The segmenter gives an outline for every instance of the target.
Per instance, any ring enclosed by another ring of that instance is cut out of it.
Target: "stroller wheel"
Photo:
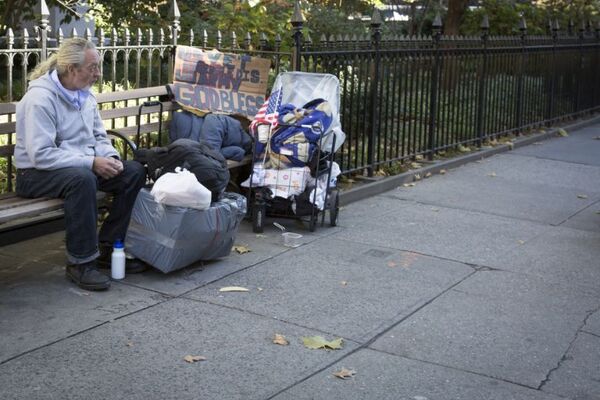
[[[334,227],[337,226],[337,222],[339,213],[339,191],[337,190],[333,190],[330,195],[331,197],[329,212],[330,222],[330,226]]]
[[[266,211],[266,206],[263,204],[255,204],[253,208],[252,216],[253,230],[254,233],[262,233],[264,229],[264,222]]]

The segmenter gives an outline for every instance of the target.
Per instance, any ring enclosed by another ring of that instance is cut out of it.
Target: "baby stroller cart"
[[[298,72],[286,72],[278,75],[270,96],[258,113],[250,126],[254,139],[254,147],[251,177],[241,185],[248,188],[248,201],[254,232],[262,232],[266,216],[308,219],[310,231],[314,231],[319,217],[324,225],[325,213],[329,210],[329,221],[332,226],[336,226],[339,209],[339,193],[336,186],[339,167],[334,161],[334,154],[346,138],[339,123],[339,81],[334,75]]]

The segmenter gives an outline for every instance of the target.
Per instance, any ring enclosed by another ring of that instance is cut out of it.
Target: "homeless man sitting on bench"
[[[98,111],[98,105],[89,87],[100,77],[99,67],[100,59],[93,42],[80,38],[71,38],[62,44],[57,53],[41,64],[31,73],[28,91],[16,107],[16,143],[14,154],[17,169],[16,192],[21,197],[44,197],[63,198],[66,224],[67,277],[85,290],[100,290],[109,288],[111,279],[96,268],[109,268],[113,241],[124,239],[135,200],[139,191],[145,182],[145,171],[142,165],[134,161],[122,161],[108,138]],[[108,217],[97,234],[97,190],[112,193],[114,197]],[[127,260],[126,272],[140,272],[147,267],[139,260]]]

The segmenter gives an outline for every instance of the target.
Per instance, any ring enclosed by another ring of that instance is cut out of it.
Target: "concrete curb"
[[[416,180],[415,176],[419,175],[422,180],[429,174],[433,175],[438,174],[442,170],[448,170],[501,153],[507,152],[513,149],[523,147],[537,142],[555,137],[560,129],[569,130],[579,129],[596,123],[600,123],[600,115],[588,119],[563,126],[552,128],[547,132],[529,135],[525,137],[519,137],[509,144],[504,144],[491,148],[481,149],[475,152],[471,153],[448,160],[436,162],[431,165],[389,177],[377,178],[367,178],[373,182],[363,183],[354,188],[340,192],[340,205],[345,205],[366,198],[371,197],[396,188],[406,183],[410,183]]]

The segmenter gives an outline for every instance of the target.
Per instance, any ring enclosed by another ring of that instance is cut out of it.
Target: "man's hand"
[[[105,179],[109,179],[114,177],[120,174],[123,170],[123,163],[119,160],[114,158],[108,157],[95,157],[92,168],[93,172],[97,175]]]

